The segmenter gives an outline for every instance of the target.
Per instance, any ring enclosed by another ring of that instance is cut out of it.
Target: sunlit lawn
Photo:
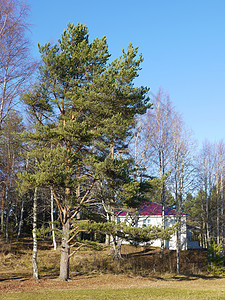
[[[0,296],[0,299],[27,299],[31,300],[40,299],[58,299],[62,300],[67,299],[128,299],[225,299],[225,287],[220,290],[213,290],[201,289],[193,290],[174,288],[133,288],[111,289],[87,289],[67,290],[47,291],[45,290],[26,293],[13,293],[7,294]]]

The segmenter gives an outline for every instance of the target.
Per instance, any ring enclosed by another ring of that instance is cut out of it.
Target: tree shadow
[[[137,256],[149,255],[153,255],[158,253],[159,251],[159,250],[147,248],[141,251],[129,253],[125,254],[127,253],[123,253],[122,256],[122,257],[129,258]]]
[[[21,275],[15,274],[16,275],[7,276],[9,277],[0,278],[0,282],[8,281],[17,280],[22,281],[20,282],[26,281],[32,278],[29,273],[29,275],[23,275],[25,274]]]
[[[209,280],[220,279],[224,278],[221,276],[213,275],[207,274],[209,275],[195,274],[179,274],[181,275],[176,275],[171,278],[177,281],[194,281],[200,279]]]

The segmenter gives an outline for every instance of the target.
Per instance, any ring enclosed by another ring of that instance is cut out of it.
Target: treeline
[[[180,219],[182,211],[186,212],[196,235],[203,247],[208,247],[212,239],[223,244],[224,232],[224,205],[223,194],[224,146],[223,141],[216,145],[205,143],[200,154],[196,154],[195,146],[190,132],[186,129],[181,116],[176,111],[166,94],[161,89],[156,96],[150,96],[148,87],[135,87],[134,81],[140,71],[143,58],[130,43],[118,59],[111,60],[106,37],[97,38],[90,42],[87,26],[69,24],[56,45],[38,45],[42,61],[38,64],[29,59],[29,44],[26,38],[28,6],[19,2],[1,0],[0,34],[1,52],[0,76],[1,94],[0,121],[0,162],[1,230],[7,243],[13,234],[18,240],[21,234],[33,235],[34,244],[33,259],[34,277],[38,278],[37,255],[37,238],[38,230],[52,235],[55,249],[56,248],[55,233],[59,231],[62,242],[60,278],[67,281],[69,274],[69,258],[81,247],[88,244],[92,247],[97,246],[83,239],[84,231],[92,234],[94,240],[111,242],[113,255],[119,259],[121,243],[121,232],[130,239],[145,240],[146,237],[167,239],[171,233],[166,230],[164,213],[162,228],[136,229],[116,226],[116,211],[120,209],[134,212],[144,201],[155,201],[164,206],[176,207],[178,224],[177,231],[177,254],[180,250]]]
[[[157,178],[165,178],[161,186],[161,194],[156,184],[156,197],[150,195],[155,202],[164,203],[169,206],[175,206],[178,212],[182,211],[188,214],[188,224],[191,225],[195,237],[200,243],[203,248],[207,248],[212,240],[219,244],[224,244],[224,184],[225,150],[225,144],[223,140],[212,143],[208,141],[204,142],[201,148],[197,149],[197,144],[193,137],[192,132],[186,128],[184,123],[180,114],[178,114],[167,96],[160,90],[156,96],[152,98],[153,105],[153,109],[148,111],[143,117],[139,118],[135,133],[135,140],[133,148],[133,153],[137,165],[144,167],[148,170],[148,173]],[[161,200],[159,199],[159,195],[161,195]]]

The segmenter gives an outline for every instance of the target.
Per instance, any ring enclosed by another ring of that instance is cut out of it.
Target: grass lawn
[[[0,296],[0,299],[22,299],[26,300],[47,299],[98,299],[100,300],[105,299],[225,299],[225,290],[218,291],[206,290],[190,290],[184,289],[162,288],[124,288],[122,289],[90,289],[68,290],[48,291],[44,291],[24,293],[17,293],[7,294]]]
[[[221,277],[217,278],[211,277],[188,277],[186,276],[142,278],[144,277],[129,277],[125,275],[120,275],[104,274],[106,275],[86,276],[78,276],[67,282],[60,282],[57,278],[51,279],[43,279],[36,281],[32,279],[23,280],[19,279],[17,281],[0,283],[1,289],[0,299],[25,299],[29,300],[42,299],[64,299],[138,299],[225,299],[225,278]]]

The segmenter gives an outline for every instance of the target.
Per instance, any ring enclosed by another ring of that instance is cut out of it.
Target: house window
[[[119,224],[121,222],[119,217],[117,217],[117,224]]]
[[[141,227],[146,227],[146,220],[143,220],[143,226]]]

